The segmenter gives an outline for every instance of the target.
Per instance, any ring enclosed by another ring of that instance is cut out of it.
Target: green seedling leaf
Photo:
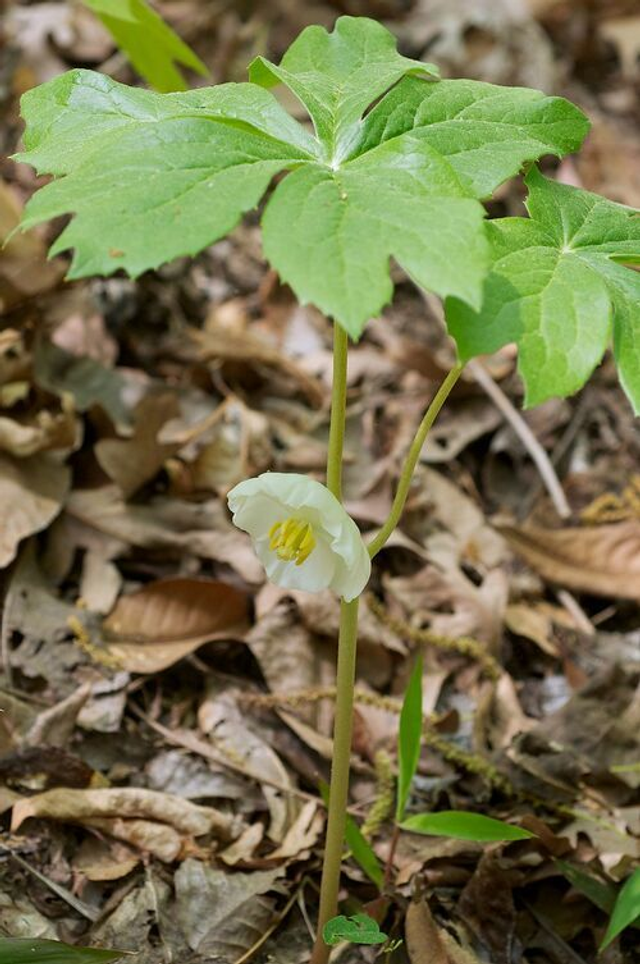
[[[640,274],[628,266],[640,263],[640,212],[578,189],[547,180],[533,167],[526,180],[530,192],[527,205],[531,217],[499,219],[487,225],[492,251],[492,269],[485,282],[482,310],[478,312],[454,298],[447,302],[447,321],[462,359],[493,352],[510,341],[519,347],[519,369],[526,387],[526,405],[535,405],[552,396],[567,395],[581,388],[601,359],[613,333],[613,345],[621,382],[636,412],[640,414]]]
[[[384,873],[380,863],[368,840],[363,835],[357,823],[348,814],[347,818],[345,835],[347,845],[353,858],[376,887],[381,890],[384,882]]]
[[[108,275],[122,268],[134,277],[180,255],[193,255],[230,231],[245,212],[257,205],[276,174],[288,173],[274,190],[263,217],[265,254],[302,303],[311,301],[358,339],[368,318],[377,315],[393,295],[389,261],[393,257],[419,285],[443,297],[451,296],[479,310],[489,254],[479,200],[528,160],[576,149],[587,130],[586,118],[568,102],[535,92],[462,81],[438,81],[431,67],[398,55],[392,35],[371,19],[343,17],[330,34],[318,26],[305,29],[278,67],[258,59],[250,71],[253,82],[163,95],[126,87],[91,71],[73,71],[25,94],[21,105],[27,125],[23,161],[58,178],[35,194],[25,210],[24,228],[63,214],[75,215],[51,248],[53,254],[75,249],[69,276]],[[307,107],[315,123],[315,137],[289,116],[265,87],[284,80]]]
[[[396,807],[396,821],[402,821],[405,811],[411,785],[417,769],[420,756],[422,733],[422,692],[423,658],[421,650],[417,657],[406,691],[400,717],[398,744],[398,777]]]
[[[415,833],[481,842],[510,841],[529,839],[536,836],[529,831],[502,821],[471,812],[457,811],[440,811],[442,812],[420,814],[411,816],[402,822],[401,828]]]
[[[606,913],[611,914],[616,898],[616,890],[614,886],[606,883],[589,873],[574,865],[564,861],[556,859],[554,864],[573,887],[589,899],[593,904]]]
[[[333,918],[326,923],[323,929],[323,938],[326,945],[333,946],[345,941],[350,943],[372,945],[386,943],[387,935],[381,932],[376,921],[364,914],[357,914],[348,918],[342,915]]]
[[[624,929],[640,920],[640,869],[636,869],[632,875],[628,878],[618,894],[604,939],[600,947],[602,952]]]
[[[60,942],[50,940],[6,939],[0,938],[0,964],[105,964],[122,960],[123,952],[119,951],[93,948],[86,948],[68,945]]]
[[[197,56],[144,0],[83,0],[86,6],[96,14],[139,74],[147,80],[158,91],[167,92],[187,89],[185,81],[176,64],[189,68],[202,75],[208,75],[208,69]]]
[[[369,842],[364,836],[355,820],[348,813],[345,828],[345,836],[347,847],[355,861],[374,884],[381,890],[384,882],[384,873],[379,861]],[[329,785],[321,781],[319,787],[321,795],[327,807],[329,806],[330,792]]]

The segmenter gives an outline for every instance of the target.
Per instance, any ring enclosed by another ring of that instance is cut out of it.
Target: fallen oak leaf
[[[569,527],[552,530],[533,526],[519,527],[507,525],[496,525],[497,529],[522,558],[545,579],[571,589],[596,595],[638,601],[640,597],[640,521],[630,520],[622,522],[594,527]]]
[[[165,669],[207,642],[222,638],[241,637],[248,628],[248,599],[245,594],[227,583],[203,578],[179,578],[158,580],[138,591],[120,598],[112,612],[103,623],[103,631],[109,652],[128,672],[151,673]]]

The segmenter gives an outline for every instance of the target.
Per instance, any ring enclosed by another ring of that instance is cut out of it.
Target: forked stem
[[[415,469],[422,449],[428,434],[436,419],[444,403],[451,392],[462,372],[464,365],[458,364],[451,370],[443,381],[428,408],[417,431],[404,464],[390,513],[389,517],[368,547],[371,558],[375,556],[385,544],[395,529],[400,519],[407,499]]]
[[[341,607],[336,688],[336,699],[330,793],[320,898],[318,929],[310,964],[327,964],[331,948],[323,941],[323,928],[337,913],[340,876],[343,853],[348,799],[356,662],[359,597],[349,602],[342,600]],[[345,429],[348,337],[337,323],[334,327],[334,366],[331,419],[327,473],[327,486],[337,498],[341,500],[342,462]],[[372,558],[383,546],[397,525],[405,504],[413,475],[423,444],[441,408],[460,375],[463,365],[457,365],[446,377],[428,408],[407,456],[389,518],[368,548]]]

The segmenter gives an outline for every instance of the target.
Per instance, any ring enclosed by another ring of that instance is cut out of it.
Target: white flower
[[[329,587],[349,602],[362,592],[369,578],[371,567],[370,558],[357,526],[336,498],[324,485],[301,474],[268,472],[240,483],[228,493],[228,501],[235,525],[249,533],[254,543],[254,548],[271,581],[285,588],[317,592]]]

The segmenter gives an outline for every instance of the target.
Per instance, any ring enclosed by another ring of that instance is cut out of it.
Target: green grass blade
[[[107,964],[121,960],[124,953],[120,951],[72,946],[56,941],[49,940],[13,939],[0,939],[0,964]]]
[[[479,842],[510,841],[529,839],[536,835],[527,830],[499,820],[474,813],[462,811],[442,811],[437,813],[429,813],[414,815],[402,822],[402,829],[421,834],[448,837]]]
[[[640,867],[628,878],[618,894],[605,936],[599,950],[603,951],[622,931],[640,918]]]
[[[411,785],[417,769],[420,755],[422,731],[422,691],[423,657],[419,652],[405,695],[400,718],[398,745],[398,777],[396,811],[396,819],[399,823],[403,819]]]

